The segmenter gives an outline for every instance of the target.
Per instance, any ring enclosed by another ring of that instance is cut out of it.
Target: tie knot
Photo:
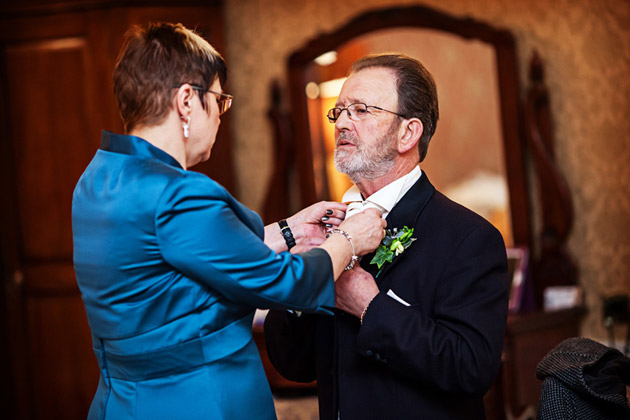
[[[384,209],[377,204],[370,201],[365,201],[363,202],[357,201],[348,203],[348,206],[346,210],[346,218],[350,217],[366,209],[370,208],[374,208],[382,212]]]

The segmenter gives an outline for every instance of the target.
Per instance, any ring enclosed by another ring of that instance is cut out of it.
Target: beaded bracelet
[[[362,326],[364,319],[364,318],[370,305],[374,299],[373,297],[368,304],[366,306],[362,312],[360,318],[360,323]]]
[[[344,271],[347,271],[353,268],[355,264],[358,260],[358,258],[356,255],[354,246],[352,240],[351,236],[346,232],[340,229],[335,228],[335,229],[330,230],[329,234],[331,234],[335,233],[343,235],[349,242],[352,248],[352,257],[350,263],[345,267]]]

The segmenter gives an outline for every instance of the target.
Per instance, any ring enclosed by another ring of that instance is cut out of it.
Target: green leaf
[[[377,250],[375,255],[369,264],[376,264],[379,269],[387,262],[392,262],[394,254],[388,247],[383,246],[379,246]]]

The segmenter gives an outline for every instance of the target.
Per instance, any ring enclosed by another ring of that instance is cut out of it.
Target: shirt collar
[[[342,199],[343,203],[358,202],[362,202],[363,204],[372,203],[383,209],[383,217],[385,218],[394,207],[416,182],[421,177],[422,172],[418,164],[409,173],[397,179],[379,190],[364,200],[357,186],[353,185],[350,189],[347,190]]]
[[[102,131],[100,149],[111,152],[159,160],[171,166],[182,168],[177,160],[164,151],[154,146],[146,140],[136,136],[116,134],[105,130]]]

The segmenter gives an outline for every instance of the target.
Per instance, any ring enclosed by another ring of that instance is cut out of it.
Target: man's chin
[[[335,166],[338,171],[346,175],[352,180],[354,181],[355,175],[361,170],[356,168],[352,165],[347,162],[339,161],[335,160]]]

